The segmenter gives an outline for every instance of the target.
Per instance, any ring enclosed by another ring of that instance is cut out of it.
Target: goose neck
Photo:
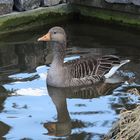
[[[61,65],[62,65],[64,61],[65,53],[65,48],[64,44],[56,43],[54,43],[53,48],[53,60],[52,65],[58,65],[56,66]]]

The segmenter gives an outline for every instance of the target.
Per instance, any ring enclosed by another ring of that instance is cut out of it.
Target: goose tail
[[[107,79],[113,76],[118,69],[122,66],[131,61],[129,60],[123,60],[119,62],[121,63],[119,64],[117,64],[112,67],[109,72],[104,75],[106,79]]]

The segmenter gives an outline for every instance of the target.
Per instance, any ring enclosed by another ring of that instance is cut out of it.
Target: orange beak
[[[51,41],[51,36],[49,32],[47,34],[39,38],[38,37],[38,41]]]

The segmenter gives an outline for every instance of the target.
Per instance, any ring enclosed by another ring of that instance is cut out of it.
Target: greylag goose
[[[112,55],[108,55],[100,57],[96,59],[91,57],[85,58],[81,58],[67,62],[64,63],[65,52],[66,48],[66,34],[63,28],[59,27],[54,27],[49,30],[47,34],[39,38],[38,41],[42,41],[51,42],[50,45],[53,49],[53,60],[50,68],[48,72],[47,80],[47,84],[51,86],[58,87],[66,87],[79,86],[83,86],[95,84],[105,80],[106,79],[112,76],[116,71],[120,67],[128,62],[129,62],[129,60],[125,60],[121,61],[117,56]]]

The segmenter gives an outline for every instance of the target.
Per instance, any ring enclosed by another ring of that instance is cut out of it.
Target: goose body
[[[51,41],[50,46],[53,47],[53,60],[50,68],[48,73],[47,82],[48,85],[56,87],[64,87],[79,86],[90,85],[98,83],[105,80],[106,79],[111,77],[116,71],[119,68],[123,65],[129,62],[129,60],[126,60],[122,61],[116,56],[112,55],[108,55],[97,58],[96,59],[92,57],[85,58],[81,58],[67,62],[64,63],[65,52],[66,46],[66,35],[64,30],[60,27],[52,27],[47,34],[38,39],[38,41]]]

